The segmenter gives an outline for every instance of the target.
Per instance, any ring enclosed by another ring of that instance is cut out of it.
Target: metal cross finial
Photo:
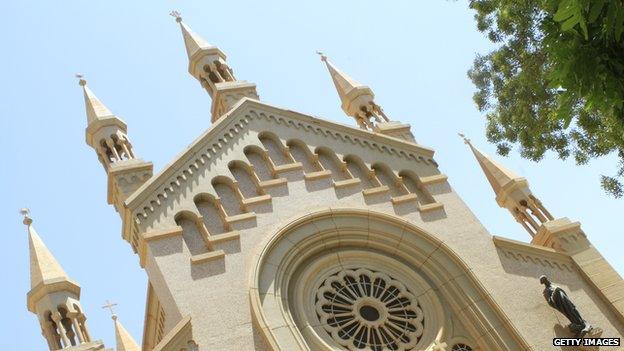
[[[101,307],[104,309],[109,309],[113,320],[116,320],[117,318],[116,314],[114,312],[113,307],[119,305],[116,303],[112,303],[108,300],[106,300],[106,304]]]
[[[24,224],[28,226],[32,223],[32,219],[30,216],[30,210],[27,208],[21,208],[19,211],[22,216],[24,217],[23,222]]]
[[[470,144],[471,140],[464,135],[466,134],[460,133],[457,134],[463,139],[466,144]]]
[[[86,81],[84,78],[84,75],[82,74],[77,73],[76,75],[75,73],[75,77],[79,79],[79,85],[81,86],[85,86],[87,82]]]
[[[175,17],[176,21],[176,22],[180,23],[182,20],[181,13],[179,11],[175,10],[174,10],[170,12],[170,16]]]
[[[327,61],[327,57],[324,53],[320,51],[316,51],[317,54],[320,55],[322,61],[325,61],[323,62]]]

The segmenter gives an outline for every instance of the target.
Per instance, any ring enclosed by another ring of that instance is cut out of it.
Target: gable
[[[128,211],[125,218],[135,218],[143,228],[153,226],[151,221],[156,219],[158,213],[164,210],[161,206],[171,197],[179,196],[180,188],[198,173],[218,175],[232,178],[227,165],[234,160],[249,164],[249,160],[244,157],[244,150],[255,147],[259,151],[269,152],[259,139],[257,135],[270,135],[277,138],[284,146],[288,141],[297,146],[308,146],[311,151],[319,148],[332,151],[341,158],[346,156],[359,159],[369,165],[378,164],[382,167],[393,169],[398,173],[400,168],[409,163],[409,171],[421,177],[426,177],[438,175],[437,165],[433,159],[434,150],[398,139],[335,123],[268,105],[249,99],[244,99],[236,107],[204,133],[171,163],[137,190],[126,202]],[[123,233],[128,234],[131,228],[126,228]]]

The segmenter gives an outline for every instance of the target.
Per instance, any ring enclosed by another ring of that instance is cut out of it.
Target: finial
[[[116,304],[118,303],[112,303],[108,300],[106,300],[106,304],[101,307],[104,309],[109,309],[111,314],[111,318],[115,321],[117,320],[117,316],[114,312],[113,307],[118,305]]]
[[[25,225],[29,226],[31,225],[33,221],[31,217],[30,216],[30,210],[27,208],[23,208],[19,210],[20,214],[24,217],[23,222]]]
[[[466,144],[470,145],[471,141],[470,139],[466,137],[466,135],[462,133],[458,133],[458,137],[459,136],[463,139]]]
[[[321,57],[321,61],[325,62],[327,61],[327,57],[324,53],[320,51],[316,51],[317,54]]]
[[[87,82],[86,81],[83,74],[75,74],[75,77],[79,79],[79,85],[81,86],[85,86]]]
[[[182,21],[181,13],[179,11],[175,10],[172,10],[169,15],[173,17],[175,17],[177,23],[183,22]]]

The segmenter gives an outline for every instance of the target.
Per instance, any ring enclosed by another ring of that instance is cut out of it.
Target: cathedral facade
[[[456,193],[440,170],[433,149],[418,144],[408,125],[387,117],[375,100],[373,91],[337,69],[325,56],[321,56],[338,93],[344,112],[356,121],[351,127],[261,102],[255,84],[237,78],[222,51],[197,35],[175,14],[183,35],[191,73],[212,98],[211,126],[163,170],[154,175],[152,163],[142,160],[129,139],[127,125],[104,105],[81,78],[87,114],[86,143],[93,148],[108,178],[108,201],[122,218],[122,237],[131,247],[149,278],[142,348],[136,343],[114,315],[118,351],[301,350],[419,350],[452,351],[489,350],[551,350],[553,337],[591,336],[620,337],[624,334],[624,281],[592,245],[578,222],[554,217],[530,189],[527,181],[465,141],[492,187],[497,201],[527,231],[529,240],[522,242],[491,235]],[[50,350],[93,351],[107,348],[88,333],[85,310],[80,304],[80,287],[63,270],[35,231],[29,214],[23,211],[30,238],[31,290],[28,294],[28,309],[36,315]]]

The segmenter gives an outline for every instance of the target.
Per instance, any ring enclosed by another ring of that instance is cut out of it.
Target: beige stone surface
[[[116,316],[113,317],[115,327],[116,347],[116,351],[139,351],[141,350],[138,344],[130,334],[123,326]]]
[[[80,287],[77,283],[70,279],[56,259],[46,246],[35,230],[27,208],[20,211],[24,216],[24,223],[27,227],[29,241],[31,290],[27,293],[27,304],[28,310],[36,315],[41,327],[41,333],[46,341],[50,351],[54,351],[62,349],[70,351],[104,351],[105,345],[100,341],[92,341],[86,322],[86,316],[80,302]]]

